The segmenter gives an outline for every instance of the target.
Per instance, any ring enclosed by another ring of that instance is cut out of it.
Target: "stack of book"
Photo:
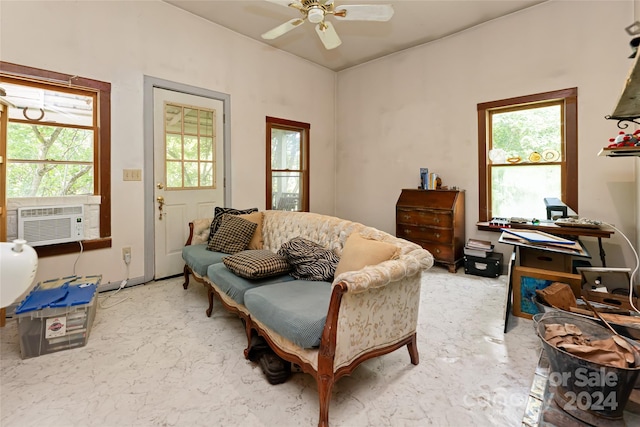
[[[494,245],[490,241],[486,241],[477,239],[468,239],[468,240],[464,248],[464,254],[468,256],[480,257],[481,258],[486,258],[492,254],[494,250]]]

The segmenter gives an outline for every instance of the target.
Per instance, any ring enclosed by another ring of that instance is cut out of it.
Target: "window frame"
[[[302,181],[301,186],[301,207],[299,211],[305,212],[309,212],[309,158],[310,136],[310,123],[300,122],[267,116],[266,119],[266,210],[273,209],[272,202],[272,193],[273,171],[283,171],[300,172]],[[301,157],[300,161],[301,169],[297,170],[276,170],[272,169],[271,160],[271,139],[272,129],[296,131],[301,133]]]
[[[559,101],[563,103],[563,119],[562,128],[564,132],[564,150],[563,157],[564,163],[561,174],[562,200],[574,211],[578,212],[578,165],[577,122],[577,87],[511,98],[477,104],[478,130],[478,183],[479,205],[478,222],[485,222],[492,219],[491,204],[491,185],[489,161],[488,157],[491,127],[490,122],[490,112],[498,110],[507,110],[524,109],[535,104],[547,104],[554,101]]]
[[[99,195],[101,199],[99,210],[100,223],[99,228],[99,238],[82,241],[82,250],[76,242],[34,247],[39,257],[44,257],[97,249],[108,248],[112,247],[111,234],[111,151],[111,126],[110,101],[111,87],[110,83],[73,75],[0,61],[0,82],[3,77],[35,83],[48,87],[57,88],[73,88],[95,93],[97,94],[97,101],[98,128],[96,146],[94,153],[94,195]]]

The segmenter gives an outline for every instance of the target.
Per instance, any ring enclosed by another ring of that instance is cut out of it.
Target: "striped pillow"
[[[223,262],[227,268],[237,275],[249,279],[258,279],[265,278],[286,273],[290,271],[291,267],[285,258],[268,250],[245,250],[224,258]]]
[[[208,243],[207,250],[232,254],[245,250],[252,238],[257,225],[256,223],[247,220],[231,214],[223,214],[220,226],[213,237]]]
[[[316,281],[332,281],[336,267],[340,259],[334,252],[316,243],[301,237],[297,237],[285,243],[279,249],[278,254],[286,258],[289,263],[292,267],[291,276],[297,279]]]

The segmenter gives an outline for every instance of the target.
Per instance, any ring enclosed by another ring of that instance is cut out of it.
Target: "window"
[[[74,90],[63,88],[50,88],[45,85],[13,79],[3,78],[2,86],[6,93],[6,100],[10,103],[7,130],[7,198],[32,197],[48,197],[89,194],[95,194],[94,163],[95,148],[97,137],[97,122],[94,112],[97,94],[80,90]]]
[[[100,195],[99,218],[99,238],[83,242],[83,250],[111,247],[110,196],[110,83],[18,65],[0,61],[0,83],[7,95],[2,97],[8,104],[8,122],[6,126],[6,169],[2,178],[6,183],[6,198],[45,197],[59,197],[83,195]],[[40,256],[45,256],[73,252],[79,250],[78,244],[62,244],[35,248]]]
[[[275,118],[267,116],[266,121],[267,170],[266,209],[294,211],[309,211],[309,136],[310,124]]]
[[[545,197],[555,197],[560,199],[576,212],[578,207],[577,132],[577,87],[563,90],[478,104],[479,158],[479,221],[488,221],[494,217],[517,217],[546,219]]]
[[[206,188],[210,189],[216,188],[215,157],[215,117],[216,111],[202,108],[170,103],[165,103],[164,110],[164,116],[166,161],[165,165],[166,190]]]

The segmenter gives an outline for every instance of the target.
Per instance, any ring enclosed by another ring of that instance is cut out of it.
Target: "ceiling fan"
[[[318,35],[327,50],[340,46],[341,41],[333,25],[324,19],[329,15],[333,15],[337,20],[383,21],[388,21],[393,15],[394,11],[391,5],[352,5],[336,6],[333,0],[266,0],[273,3],[296,9],[302,14],[302,18],[294,18],[262,34],[262,39],[274,39],[292,30],[302,24],[307,20],[312,23],[317,24],[315,28]]]

